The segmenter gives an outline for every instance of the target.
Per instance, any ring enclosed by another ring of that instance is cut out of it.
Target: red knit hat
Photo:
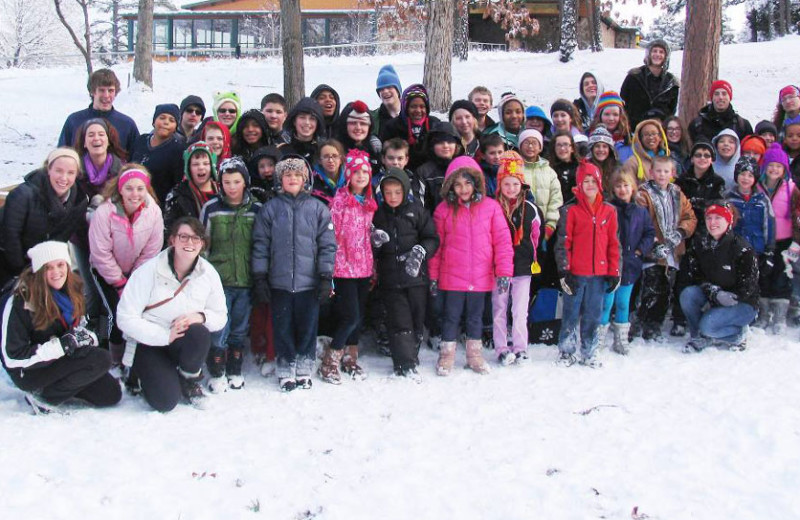
[[[732,223],[733,217],[732,213],[728,207],[723,205],[717,204],[711,204],[706,208],[705,213],[706,216],[712,214],[720,216],[725,219],[729,226]]]
[[[731,101],[733,97],[732,87],[730,83],[724,80],[717,80],[712,83],[709,92],[709,99],[713,98],[713,93],[717,90],[721,89],[725,90],[728,94]]]
[[[741,152],[751,151],[763,156],[767,150],[767,146],[765,141],[762,137],[755,135],[749,135],[741,140],[741,144],[740,146]]]

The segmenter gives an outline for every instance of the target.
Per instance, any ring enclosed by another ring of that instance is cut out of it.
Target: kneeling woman
[[[206,244],[205,231],[200,221],[192,217],[181,217],[172,226],[169,233],[169,247],[134,271],[127,283],[118,306],[117,323],[121,330],[137,343],[128,345],[123,361],[128,367],[132,357],[132,370],[140,381],[145,398],[154,409],[163,412],[172,410],[183,395],[191,404],[203,398],[201,370],[210,348],[210,333],[223,329],[227,319],[226,301],[219,275],[210,263],[199,256]]]
[[[680,276],[688,277],[685,281],[686,288],[680,293],[680,303],[688,322],[691,338],[684,348],[685,352],[699,351],[712,344],[735,350],[743,350],[746,346],[748,326],[756,316],[759,293],[757,258],[752,248],[744,238],[731,232],[732,213],[724,202],[709,204],[705,212],[705,220],[708,233],[693,237],[693,246],[685,256],[681,265]]]
[[[121,395],[119,383],[108,373],[111,363],[109,352],[98,348],[97,336],[85,328],[85,304],[80,276],[72,272],[68,246],[65,242],[47,241],[34,246],[27,252],[33,266],[24,270],[15,289],[2,302],[1,356],[3,365],[14,384],[26,393],[26,399],[36,413],[46,413],[70,398],[76,397],[96,406],[110,406],[119,402]]]

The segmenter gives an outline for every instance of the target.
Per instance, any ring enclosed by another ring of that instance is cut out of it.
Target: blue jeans
[[[219,349],[225,349],[229,346],[235,348],[241,348],[248,333],[250,318],[252,307],[250,297],[250,288],[245,288],[224,286],[223,288],[226,300],[226,304],[228,313],[228,319],[224,328],[219,331],[212,333],[211,339],[212,347]]]
[[[559,339],[559,351],[574,355],[577,348],[578,340],[578,328],[580,325],[580,350],[582,358],[589,358],[593,356],[597,346],[597,331],[602,311],[606,285],[605,280],[600,276],[575,276],[576,283],[573,289],[573,295],[564,295],[562,321]]]
[[[680,296],[680,303],[688,322],[691,337],[696,337],[700,335],[725,342],[731,343],[739,341],[744,327],[750,324],[756,317],[756,308],[743,302],[729,307],[713,306],[704,312],[702,310],[709,302],[699,285],[685,287]]]
[[[444,296],[444,313],[442,325],[442,341],[457,341],[461,317],[465,314],[465,329],[467,339],[481,339],[483,328],[483,313],[487,292],[447,291],[440,291]]]
[[[315,362],[317,329],[320,305],[318,289],[293,293],[285,290],[271,289],[271,305],[273,322],[274,342],[277,360],[276,374],[279,378],[301,376],[308,377],[313,370]]]
[[[628,285],[620,285],[614,293],[605,294],[603,304],[603,309],[600,324],[604,325],[609,324],[612,308],[616,308],[615,323],[629,323],[629,317],[631,296],[633,289],[633,284]]]

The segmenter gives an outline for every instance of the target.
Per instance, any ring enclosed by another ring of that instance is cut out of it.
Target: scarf
[[[427,116],[418,124],[412,124],[410,118],[406,118],[408,141],[409,145],[413,146],[417,143],[419,138],[422,133],[423,129],[427,132],[429,129],[429,120]]]
[[[74,307],[70,297],[63,291],[50,288],[50,291],[54,299],[54,300],[60,311],[65,325],[70,329],[74,326],[74,321],[73,317]]]
[[[113,158],[112,154],[108,154],[104,163],[100,168],[96,168],[88,153],[84,157],[84,166],[90,183],[95,186],[101,186],[107,179],[110,168],[113,162]]]
[[[217,194],[218,190],[217,186],[212,180],[211,185],[211,191],[207,192],[202,191],[189,179],[188,184],[194,199],[198,214],[199,214],[204,204],[210,200],[213,196]]]

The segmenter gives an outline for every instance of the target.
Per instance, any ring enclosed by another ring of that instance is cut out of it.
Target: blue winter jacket
[[[620,242],[622,251],[622,270],[621,285],[631,285],[638,279],[642,272],[643,258],[648,255],[653,246],[655,238],[655,229],[649,213],[647,209],[638,205],[633,201],[626,203],[614,197],[611,202],[617,209],[618,217]],[[636,254],[637,249],[641,254]]]
[[[734,233],[743,237],[750,243],[757,255],[773,251],[775,247],[775,216],[769,197],[761,192],[752,193],[750,199],[746,201],[736,186],[726,194],[726,200],[737,209],[739,216],[733,229]]]

